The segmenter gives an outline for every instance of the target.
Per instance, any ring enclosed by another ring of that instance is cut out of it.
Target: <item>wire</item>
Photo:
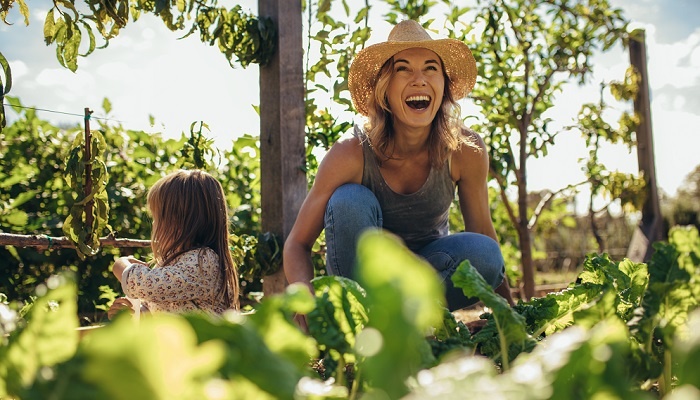
[[[17,108],[28,109],[36,111],[40,111],[58,114],[73,116],[84,118],[84,114],[78,114],[72,113],[53,110],[46,109],[34,107],[30,107],[18,105],[12,105],[7,103],[3,103],[4,106],[17,107]],[[107,121],[112,121],[121,123],[125,123],[125,121],[114,119],[102,117],[94,117],[93,118],[91,114],[91,118]]]

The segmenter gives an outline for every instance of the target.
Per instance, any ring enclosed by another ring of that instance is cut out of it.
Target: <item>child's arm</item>
[[[133,264],[137,264],[146,265],[143,261],[137,259],[129,256],[124,256],[126,257],[121,257],[117,259],[113,265],[112,271],[115,276],[119,282],[122,282],[123,272],[127,269]]]

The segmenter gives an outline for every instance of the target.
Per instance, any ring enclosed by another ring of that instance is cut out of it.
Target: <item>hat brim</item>
[[[390,42],[379,43],[367,47],[359,52],[354,59],[350,67],[348,82],[349,89],[355,109],[361,114],[367,116],[368,112],[367,102],[372,95],[380,69],[393,55],[410,48],[423,48],[433,51],[441,58],[445,72],[450,81],[450,89],[455,100],[461,99],[467,96],[476,83],[477,71],[475,59],[466,44],[456,39],[436,39],[434,40]]]

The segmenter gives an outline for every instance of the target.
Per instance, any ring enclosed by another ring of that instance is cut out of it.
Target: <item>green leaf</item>
[[[356,336],[368,321],[366,305],[365,292],[356,282],[346,278],[334,276],[323,276],[312,280],[316,293],[316,307],[307,316],[309,332],[319,343],[327,348],[336,350],[342,354],[351,353],[355,345]],[[354,359],[347,359],[346,362],[354,362]]]
[[[483,346],[496,331],[498,343],[496,348],[492,347],[488,349],[482,347],[482,353],[491,355],[496,359],[501,359],[504,369],[508,370],[510,361],[521,352],[531,350],[535,342],[526,330],[524,317],[511,308],[504,298],[496,294],[491,287],[471,264],[467,259],[459,265],[452,277],[455,287],[461,288],[467,297],[477,297],[492,311],[487,326],[474,338],[476,343]]]
[[[17,0],[18,4],[19,2],[20,13],[24,18],[25,27],[29,25],[29,9],[24,0]]]
[[[0,51],[0,66],[2,66],[3,76],[4,74],[4,79],[0,79],[0,86],[4,86],[0,92],[0,98],[2,98],[11,90],[12,86],[12,76],[10,67],[9,63],[2,53]]]
[[[40,191],[36,190],[28,190],[17,195],[17,197],[11,202],[10,207],[11,208],[17,208],[25,203],[30,200],[36,197],[37,193]]]
[[[9,225],[14,227],[21,228],[26,226],[28,221],[28,217],[27,213],[21,210],[11,210],[0,215],[0,220]]]
[[[300,331],[298,327],[291,321],[291,316],[298,312],[304,314],[310,311],[314,303],[313,297],[306,287],[302,285],[291,285],[286,288],[285,292],[266,297],[264,301],[256,307],[255,312],[248,317],[269,349],[280,356],[288,360],[298,369],[303,369],[311,358],[317,356],[317,349],[315,341]]]
[[[226,348],[225,362],[219,371],[223,377],[230,379],[244,379],[256,386],[256,390],[273,396],[278,399],[293,399],[294,389],[304,372],[286,358],[274,352],[266,345],[258,325],[249,324],[246,316],[231,314],[226,319],[220,318],[211,318],[198,314],[185,316],[196,332],[200,344],[210,341],[220,341],[224,343]],[[296,342],[300,349],[306,346],[306,341]],[[267,325],[275,330],[278,326]],[[261,398],[258,396],[253,396],[249,398]],[[294,336],[290,341],[298,337]]]
[[[25,317],[28,323],[25,327],[13,331],[8,339],[8,345],[0,348],[0,397],[10,395],[19,397],[35,383],[42,367],[50,367],[67,360],[74,355],[78,344],[77,293],[77,287],[72,277],[68,275],[58,275],[50,278],[36,288],[37,297],[28,313]]]
[[[399,398],[407,392],[405,381],[426,365],[435,362],[425,338],[427,329],[442,322],[442,312],[445,302],[442,286],[435,271],[429,264],[412,253],[394,236],[388,233],[369,230],[359,238],[357,258],[357,281],[366,290],[369,320],[365,328],[356,339],[356,354],[365,358],[358,361],[364,376],[375,390],[390,398]]]
[[[678,379],[676,391],[683,385],[691,385],[696,388],[700,388],[700,365],[697,361],[700,357],[700,309],[696,309],[689,315],[688,322],[683,331],[679,331],[673,350],[674,358],[677,364],[674,365],[674,374]]]
[[[207,379],[211,379],[224,362],[225,346],[221,340],[213,340],[198,344],[196,333],[182,316],[164,314],[152,315],[141,319],[137,326],[128,314],[123,314],[107,326],[95,330],[82,340],[75,358],[57,368],[52,379],[42,384],[37,390],[45,396],[49,393],[57,398],[90,398],[89,393],[93,398],[128,399],[140,398],[184,400],[194,398],[204,398]]]

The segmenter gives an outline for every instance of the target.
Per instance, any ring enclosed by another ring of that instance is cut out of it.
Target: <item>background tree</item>
[[[501,190],[502,199],[518,232],[523,272],[524,296],[529,299],[534,293],[534,275],[531,234],[539,216],[528,205],[528,158],[546,156],[558,133],[549,130],[550,119],[543,114],[555,106],[554,100],[566,82],[575,81],[584,84],[594,68],[590,60],[597,50],[605,51],[625,38],[627,23],[622,16],[621,10],[612,8],[608,1],[591,0],[578,2],[530,0],[491,0],[479,2],[475,25],[484,25],[484,30],[470,36],[465,29],[458,37],[476,39],[472,47],[480,69],[480,78],[473,95],[481,109],[484,120],[478,128],[485,136],[491,154],[491,171]],[[517,188],[517,204],[512,206],[506,194],[511,187]]]
[[[700,230],[700,164],[691,173],[686,176],[675,197],[671,197],[665,201],[664,213],[669,226],[680,225],[693,225]]]

